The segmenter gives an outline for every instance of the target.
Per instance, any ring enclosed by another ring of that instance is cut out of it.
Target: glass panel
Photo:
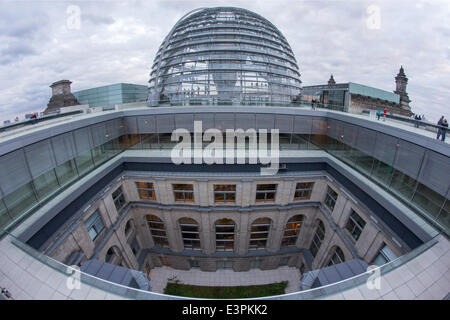
[[[439,213],[442,206],[445,200],[445,198],[437,193],[433,191],[424,185],[419,183],[415,194],[412,201],[424,210],[431,214],[435,218]]]
[[[401,172],[397,170],[395,170],[393,174],[391,184],[391,188],[398,192],[407,199],[409,199],[412,197],[417,180],[416,182],[416,180]]]
[[[437,222],[445,228],[449,229],[450,227],[450,200],[447,199],[445,204],[438,218],[437,217]]]
[[[33,182],[36,189],[36,191],[40,200],[42,200],[46,199],[52,195],[59,187],[54,170],[51,170],[34,179]]]
[[[37,200],[35,196],[32,188],[31,183],[27,183],[15,191],[11,193],[4,197],[5,204],[9,210],[11,217],[15,218],[29,209],[36,204],[37,204]]]
[[[392,166],[385,164],[385,163],[375,159],[372,175],[374,178],[383,184],[388,184],[391,176],[394,170]]]
[[[66,162],[55,168],[56,174],[61,185],[62,186],[64,186],[70,183],[78,178],[74,160],[70,160]]]
[[[89,151],[77,156],[75,159],[77,167],[79,171],[79,175],[81,176],[92,170],[94,166],[92,160],[91,151]]]
[[[101,145],[92,149],[92,153],[94,162],[96,166],[98,166],[104,162],[109,159],[108,153],[105,149],[105,145]]]
[[[0,200],[0,232],[2,228],[11,221],[11,220],[7,212],[7,211],[6,207],[1,199]]]
[[[357,168],[368,175],[370,176],[373,165],[374,159],[370,156],[362,152],[355,149],[353,153],[353,156],[355,160],[355,164]]]

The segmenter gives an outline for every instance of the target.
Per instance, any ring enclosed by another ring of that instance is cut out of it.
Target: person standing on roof
[[[380,118],[382,114],[382,113],[381,109],[378,109],[377,112],[377,120],[380,120]]]
[[[444,125],[443,124],[444,116],[441,116],[441,117],[437,123],[438,126],[440,126]],[[442,129],[439,127],[438,130],[438,131],[436,139],[438,139],[439,141],[439,139],[442,134]]]
[[[437,138],[438,140],[441,135],[441,141],[445,141],[446,133],[448,126],[448,124],[447,119],[446,119],[442,116],[438,123],[438,124],[442,127],[438,129],[438,133]],[[445,128],[442,128],[443,127]]]

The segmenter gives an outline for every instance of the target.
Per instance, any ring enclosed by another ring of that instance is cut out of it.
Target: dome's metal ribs
[[[245,9],[230,7],[195,9],[180,19],[165,38],[158,51],[150,74],[148,104],[153,107],[162,104],[180,105],[253,104],[263,105],[282,104],[289,104],[297,100],[301,89],[300,73],[290,45],[281,33],[271,22],[257,14]],[[202,29],[207,31],[222,27],[221,32],[202,33],[199,37],[198,31]]]

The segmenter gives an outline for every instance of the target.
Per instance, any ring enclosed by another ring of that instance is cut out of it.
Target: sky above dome
[[[402,64],[409,80],[407,89],[413,112],[426,115],[427,119],[435,121],[442,115],[450,118],[449,98],[450,86],[450,7],[447,0],[411,1],[303,0],[204,1],[194,0],[125,1],[111,0],[85,1],[12,1],[0,0],[0,121],[12,119],[17,115],[44,110],[51,95],[50,83],[66,78],[72,81],[72,91],[76,91],[121,82],[147,85],[154,57],[162,41],[172,27],[184,14],[198,7],[231,6],[246,8],[261,15],[273,23],[285,36],[293,49],[300,69],[303,86],[325,84],[332,73],[337,83],[354,82],[390,91],[395,90],[395,77]]]

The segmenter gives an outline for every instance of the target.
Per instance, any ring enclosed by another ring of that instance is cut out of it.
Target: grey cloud
[[[87,21],[93,24],[102,24],[109,25],[114,23],[115,21],[112,17],[108,16],[103,16],[86,13],[83,13],[82,11],[81,16],[82,21]]]
[[[31,46],[25,43],[18,41],[13,41],[6,45],[5,49],[0,50],[0,64],[6,64],[17,61],[22,58],[26,56],[32,55],[36,55],[37,51]]]

